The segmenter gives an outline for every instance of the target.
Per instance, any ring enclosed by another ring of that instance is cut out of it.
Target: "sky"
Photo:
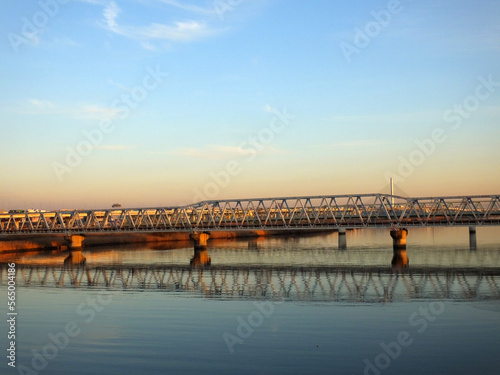
[[[500,3],[496,0],[473,1],[405,0],[376,1],[292,0],[53,0],[27,1],[5,0],[0,15],[0,149],[0,209],[106,208],[117,202],[126,207],[172,206],[216,199],[376,193],[389,193],[389,178],[395,179],[396,193],[409,196],[444,196],[500,193]]]

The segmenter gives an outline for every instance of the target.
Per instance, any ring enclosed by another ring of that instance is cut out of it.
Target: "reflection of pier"
[[[187,293],[210,298],[267,299],[275,300],[282,299],[304,301],[384,302],[414,299],[431,299],[435,298],[462,301],[500,299],[500,268],[490,268],[481,270],[461,268],[425,267],[405,268],[403,272],[393,272],[390,267],[370,266],[310,267],[270,266],[212,266],[208,268],[196,268],[188,266],[167,265],[163,266],[143,265],[97,266],[78,265],[54,266],[49,265],[43,266],[25,265],[19,264],[17,268],[16,283],[20,288],[33,287],[64,288],[85,289],[104,288],[110,291],[135,290],[150,290],[174,293]],[[0,268],[1,285],[7,285],[7,267],[3,264]]]
[[[82,250],[78,250],[74,249],[76,250],[70,250],[70,251],[69,255],[65,258],[64,263],[65,266],[72,265],[81,264],[85,264],[86,260],[86,259],[82,254]]]

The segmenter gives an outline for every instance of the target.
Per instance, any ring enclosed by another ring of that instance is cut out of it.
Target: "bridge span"
[[[361,194],[359,195],[340,195],[205,201],[185,206],[150,208],[121,208],[82,210],[78,209],[43,212],[12,212],[0,214],[0,235],[45,234],[70,234],[74,247],[80,246],[84,235],[92,233],[167,232],[209,233],[215,231],[294,231],[337,230],[339,234],[339,247],[345,247],[345,229],[374,227],[395,229],[417,227],[463,226],[470,227],[471,247],[475,242],[475,226],[500,225],[500,195],[432,197],[411,198],[393,195],[379,194]],[[205,244],[207,238],[192,237],[201,247]],[[395,244],[405,245],[404,239],[397,239],[393,236]]]

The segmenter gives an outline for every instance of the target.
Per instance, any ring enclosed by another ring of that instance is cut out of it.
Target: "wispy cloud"
[[[268,113],[274,113],[275,110],[274,109],[271,105],[267,104],[264,107],[264,111]]]
[[[96,149],[102,150],[115,151],[123,151],[133,149],[137,148],[135,147],[137,146],[125,145],[99,145],[95,147],[97,148]]]
[[[29,103],[30,103],[37,108],[41,110],[48,110],[54,108],[54,106],[50,101],[44,100],[32,99],[28,99]]]
[[[103,11],[103,15],[109,30],[119,33],[119,29],[116,20],[118,17],[121,10],[120,9],[116,4],[116,3],[112,1],[107,5]]]
[[[92,120],[113,119],[118,114],[119,109],[93,104],[62,105],[46,100],[31,98],[21,106],[14,108],[9,108],[7,112],[19,113],[31,115],[64,115],[74,119],[83,120]]]
[[[67,37],[63,36],[61,37],[57,37],[51,40],[43,41],[42,46],[47,48],[49,49],[68,48],[81,47],[81,45],[75,41]]]
[[[432,120],[441,119],[443,110],[437,109],[431,110],[412,111],[400,112],[391,112],[380,114],[356,114],[336,115],[321,119],[320,121],[335,124],[379,124],[377,123],[386,124],[396,124],[420,122],[426,120]]]
[[[245,149],[241,147],[228,146],[218,145],[213,145],[205,148],[184,148],[175,150],[169,153],[174,155],[185,156],[197,158],[202,158],[214,160],[228,159],[236,157],[240,157],[246,155]]]
[[[180,22],[175,22],[174,25],[156,24],[156,23],[144,28],[129,28],[130,36],[136,36],[140,38],[151,39],[162,39],[172,41],[189,41],[209,36],[216,32],[210,29],[206,24],[190,20],[192,21]]]
[[[203,148],[184,148],[171,151],[168,154],[188,157],[215,160],[225,160],[234,158],[251,156],[255,154],[255,150],[250,148],[221,145],[213,145]],[[284,154],[288,151],[269,146],[263,150],[259,150],[259,155],[269,155]]]
[[[184,2],[180,2],[175,0],[158,0],[158,1],[178,8],[183,10],[206,15],[211,15],[216,13],[212,6],[212,8],[205,8],[195,5],[189,4]]]
[[[337,148],[358,148],[372,146],[377,146],[381,145],[385,142],[381,140],[372,139],[374,140],[369,139],[371,140],[357,140],[353,141],[337,142],[329,145],[326,147]]]
[[[116,116],[119,111],[115,108],[104,107],[96,105],[85,105],[75,109],[69,113],[75,118],[80,119],[93,119],[97,120],[107,118],[112,118]]]
[[[150,40],[160,40],[174,42],[186,42],[195,40],[214,35],[219,32],[209,27],[205,22],[193,20],[177,21],[170,24],[152,23],[145,26],[123,26],[118,23],[118,19],[122,9],[112,0],[103,10],[103,16],[105,21],[105,25],[108,30],[112,32],[132,39],[139,40],[145,48],[154,49],[154,46],[149,43]]]
[[[120,89],[126,92],[130,92],[131,90],[130,88],[126,87],[126,86],[114,81],[110,79],[106,80],[112,85],[119,88]]]
[[[93,4],[98,5],[104,5],[106,4],[106,0],[77,0],[77,1],[85,3]]]

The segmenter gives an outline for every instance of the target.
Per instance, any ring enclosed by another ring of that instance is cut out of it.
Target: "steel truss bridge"
[[[16,286],[23,288],[69,288],[77,290],[105,290],[109,292],[138,291],[151,291],[182,295],[187,294],[205,298],[308,301],[335,301],[356,303],[377,302],[389,302],[424,299],[440,299],[458,301],[500,300],[500,268],[473,269],[469,268],[423,267],[405,269],[395,273],[389,267],[373,266],[347,266],[337,267],[325,266],[303,267],[277,266],[221,266],[202,268],[174,265],[120,265],[98,266],[76,265],[27,265],[17,264],[16,269]],[[7,264],[0,265],[0,286],[7,286]]]
[[[99,232],[194,232],[201,231],[314,230],[376,227],[453,226],[467,226],[500,225],[500,195],[410,198],[381,194],[319,196],[301,197],[206,201],[191,205],[177,207],[85,210],[63,210],[47,212],[12,212],[0,214],[0,235],[18,234],[47,234],[68,233],[81,234]]]

